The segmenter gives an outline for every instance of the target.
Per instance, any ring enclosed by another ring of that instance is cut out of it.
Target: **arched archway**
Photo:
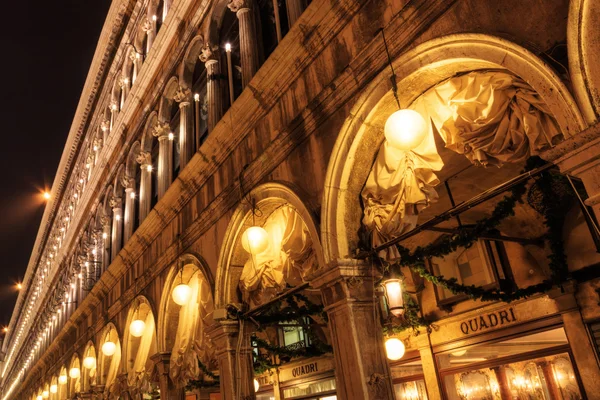
[[[77,353],[72,356],[67,373],[68,378],[67,389],[67,397],[70,398],[74,397],[77,393],[81,393],[82,389],[81,384],[81,365],[79,357]]]
[[[68,395],[68,382],[69,380],[67,368],[64,366],[60,369],[57,381],[58,383],[58,391],[57,396],[58,400],[66,400]]]
[[[198,360],[210,370],[216,370],[217,366],[214,347],[206,332],[209,327],[214,324],[213,315],[214,308],[213,293],[214,284],[209,268],[201,258],[191,254],[185,254],[180,257],[170,271],[164,286],[159,316],[159,348],[161,352],[167,352],[171,354],[170,365],[170,377],[177,387],[185,387],[192,380],[198,380],[203,373],[198,364]],[[173,291],[185,289],[183,293]],[[177,293],[177,297],[179,304],[175,300]]]
[[[309,247],[304,250],[313,252],[312,266],[306,265],[312,271],[304,271],[309,274],[325,266],[322,250],[317,221],[314,215],[315,208],[302,199],[296,192],[288,186],[280,183],[272,182],[257,187],[249,193],[248,198],[254,199],[260,214],[252,218],[252,207],[250,203],[245,201],[240,204],[232,217],[222,245],[217,272],[215,296],[216,308],[224,308],[227,304],[241,301],[238,290],[240,275],[249,259],[249,255],[243,248],[241,241],[243,232],[251,225],[263,226],[272,214],[283,207],[288,207],[289,211],[282,221],[287,222],[275,222],[286,224],[294,221],[298,223],[301,231],[306,233],[304,239],[297,243],[297,246],[302,247],[301,243]],[[280,243],[282,249],[285,253],[285,245]]]
[[[85,349],[83,353],[82,364],[82,392],[91,392],[93,387],[97,384],[97,356],[95,347],[93,342],[89,341],[87,344]]]
[[[113,323],[109,323],[102,331],[99,336],[98,373],[98,381],[100,385],[104,386],[106,395],[119,396],[117,376],[121,371],[121,343],[118,331]]]
[[[138,296],[133,302],[129,311],[124,333],[123,340],[124,345],[123,352],[126,362],[125,369],[128,376],[128,386],[140,394],[151,392],[153,387],[152,377],[152,373],[154,365],[150,357],[156,353],[158,348],[153,307],[146,297]]]
[[[576,105],[568,90],[558,77],[545,63],[525,49],[503,39],[480,34],[461,34],[447,36],[429,41],[405,53],[393,62],[399,87],[401,104],[406,107],[429,88],[455,75],[475,70],[496,69],[510,72],[527,82],[545,102],[547,107],[565,136],[571,136],[587,127]],[[364,91],[343,126],[331,156],[326,177],[322,214],[322,236],[325,259],[327,263],[337,259],[348,258],[357,247],[360,218],[350,218],[349,216],[362,214],[361,205],[358,199],[379,145],[383,139],[381,133],[383,126],[382,114],[390,115],[389,110],[377,109],[387,103],[384,98],[391,102],[392,96],[388,69],[379,75]],[[373,123],[377,126],[377,131],[366,127]]]

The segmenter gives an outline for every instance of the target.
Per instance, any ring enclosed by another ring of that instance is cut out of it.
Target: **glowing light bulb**
[[[80,376],[80,369],[76,367],[72,367],[69,372],[69,376],[73,379],[78,379]]]
[[[385,342],[386,354],[388,359],[393,360],[398,360],[402,358],[405,352],[405,347],[404,343],[400,340],[396,338],[388,338]]]
[[[153,166],[149,164],[146,168],[148,172],[152,172],[153,168]]]
[[[115,217],[116,219],[116,221],[120,221],[121,217],[118,213]]]
[[[260,384],[258,380],[256,379],[253,380],[254,388],[255,392],[259,392],[258,391],[260,387]]]
[[[242,245],[245,250],[249,253],[255,255],[261,253],[267,249],[269,245],[269,239],[268,234],[264,228],[256,226],[252,226],[245,231],[242,236]]]
[[[91,356],[87,356],[89,357],[85,357],[83,361],[83,366],[88,369],[91,369],[95,367],[96,365],[96,361],[95,357]]]
[[[231,45],[230,43],[226,43],[225,46],[226,53],[227,52],[231,52]]]
[[[157,15],[152,15],[152,19],[155,23],[157,20]]]
[[[405,151],[413,150],[421,144],[425,138],[428,131],[426,122],[420,114],[414,110],[404,109],[394,112],[387,120],[384,129],[385,137],[390,146]]]
[[[192,291],[189,285],[185,284],[179,284],[173,289],[172,293],[172,297],[175,303],[181,306],[187,305],[191,297]]]
[[[168,134],[168,138],[170,141],[174,140],[174,136],[173,132],[171,132]]]
[[[42,396],[45,399],[49,398],[49,392],[47,391],[43,391]]]
[[[132,336],[136,337],[140,337],[144,334],[145,326],[145,322],[141,320],[137,319],[139,320],[134,320],[130,325],[130,332]]]
[[[68,380],[67,375],[60,375],[58,379],[59,384],[66,384]]]
[[[101,349],[104,355],[109,357],[114,355],[116,351],[116,345],[114,342],[108,341],[103,344]]]
[[[107,233],[103,233],[102,236],[103,239],[107,239],[108,236]]]
[[[46,190],[43,194],[44,198],[47,200],[49,200],[51,198],[51,194],[47,191]]]
[[[135,199],[136,197],[136,196],[135,192],[131,192],[130,197],[131,199]]]
[[[197,103],[200,99],[200,95],[197,93],[195,93],[194,95],[194,99]]]
[[[17,287],[18,290],[21,290],[22,288],[22,284],[21,283],[17,283],[16,287]]]
[[[50,392],[54,394],[58,392],[58,386],[56,384],[52,384],[50,387]]]
[[[404,312],[403,296],[402,291],[402,280],[400,279],[393,278],[387,280],[382,283],[385,289],[385,293],[388,304],[389,310],[391,313],[397,317],[401,316]]]

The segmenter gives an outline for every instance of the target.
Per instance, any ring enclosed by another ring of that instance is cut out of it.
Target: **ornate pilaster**
[[[135,202],[137,201],[136,197],[135,188],[135,181],[131,178],[124,174],[121,177],[121,182],[125,189],[125,206],[123,222],[124,228],[124,243],[126,243],[132,235],[135,222]]]
[[[259,55],[256,30],[252,8],[254,4],[253,0],[233,0],[228,4],[228,8],[237,15],[239,22],[239,30],[240,50],[242,73],[242,84],[245,88],[259,68]]]
[[[150,357],[155,364],[158,374],[161,397],[163,396],[168,399],[177,400],[184,398],[184,391],[181,389],[177,389],[171,380],[169,375],[170,367],[170,353],[157,353]]]
[[[143,221],[150,211],[151,205],[151,196],[152,174],[156,172],[152,170],[152,165],[151,154],[145,151],[141,151],[136,158],[136,160],[140,165],[141,171],[141,175],[139,193],[139,222]]]
[[[158,197],[160,200],[168,188],[172,180],[172,173],[173,145],[172,141],[169,138],[170,128],[169,124],[159,121],[153,130],[153,135],[158,138],[159,144],[158,177]]]
[[[329,322],[336,363],[336,384],[338,397],[344,399],[393,399],[394,397],[390,370],[384,352],[383,337],[377,309],[378,302],[374,301],[373,280],[369,268],[351,260],[339,260],[338,264],[324,270],[312,280],[311,285],[321,290],[324,306],[329,318]]]
[[[236,353],[240,333],[238,321],[225,320],[217,323],[207,332],[217,350],[216,355],[218,361],[220,374],[220,392],[224,399],[245,399],[250,400],[255,399],[253,380],[252,350],[250,344],[250,339],[248,335],[242,333],[243,341],[239,354]],[[241,393],[236,393],[239,386]]]
[[[208,111],[208,125],[209,133],[214,128],[223,115],[223,90],[221,84],[221,68],[219,60],[218,47],[207,44],[203,47],[199,57],[201,61],[205,63],[207,75],[207,89]]]
[[[121,249],[122,243],[123,226],[122,221],[122,198],[118,197],[112,197],[110,200],[110,205],[112,209],[113,213],[112,229],[111,240],[111,260],[114,260]]]
[[[193,114],[191,90],[180,86],[174,96],[174,100],[179,103],[180,113],[180,130],[179,135],[180,157],[180,169],[183,169],[187,164],[195,152],[193,124]]]

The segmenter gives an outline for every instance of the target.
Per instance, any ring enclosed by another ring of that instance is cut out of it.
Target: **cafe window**
[[[429,260],[430,267],[434,274],[456,279],[458,283],[469,286],[473,285],[487,289],[498,288],[509,290],[508,286],[512,285],[510,277],[510,268],[504,247],[501,242],[483,240],[479,240],[466,249],[462,247],[444,257],[434,257]],[[444,305],[468,299],[465,295],[456,295],[442,287],[436,287],[436,293],[439,305]]]
[[[475,346],[447,351],[436,356],[446,398],[450,400],[520,399],[559,400],[576,400],[583,399],[580,388],[578,374],[573,364],[564,328],[557,328],[502,341],[483,343]]]
[[[394,391],[396,400],[428,400],[424,378],[422,363],[420,358],[417,352],[411,357],[411,354],[406,354],[401,363],[390,364],[393,381]]]
[[[335,378],[328,378],[330,379],[325,379],[302,384],[296,384],[292,387],[286,388],[283,389],[283,399],[306,400],[335,400],[338,398],[335,394],[336,385]]]

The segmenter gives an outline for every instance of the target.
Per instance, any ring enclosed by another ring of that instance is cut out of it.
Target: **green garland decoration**
[[[383,332],[385,336],[393,336],[405,331],[411,329],[414,336],[418,336],[420,333],[420,328],[424,327],[428,328],[431,324],[428,320],[420,316],[420,308],[417,302],[407,293],[403,291],[404,303],[404,313],[399,320],[399,323],[393,323],[392,319],[391,321],[383,326]]]
[[[198,359],[198,365],[203,373],[199,380],[190,380],[185,387],[185,391],[192,391],[198,389],[213,387],[220,385],[220,381],[218,376],[213,373],[203,362]],[[211,378],[211,380],[206,380],[205,377]]]
[[[499,225],[505,218],[514,215],[514,209],[517,203],[523,203],[522,199],[527,190],[527,181],[512,188],[511,193],[498,202],[490,217],[479,220],[474,227],[468,227],[458,228],[456,234],[444,236],[438,241],[423,247],[419,246],[411,254],[410,250],[398,244],[396,247],[400,255],[400,261],[393,263],[388,263],[376,256],[378,263],[382,263],[384,277],[394,274],[401,274],[401,267],[407,267],[434,284],[445,288],[454,294],[465,294],[470,298],[485,301],[498,301],[509,302],[524,298],[540,292],[546,292],[555,285],[559,285],[569,277],[566,256],[562,240],[562,230],[564,223],[564,208],[566,203],[572,199],[573,194],[569,193],[566,197],[557,196],[553,189],[555,183],[566,178],[552,171],[545,171],[536,178],[536,183],[540,189],[544,206],[541,211],[543,216],[543,220],[548,229],[546,236],[550,248],[549,267],[552,276],[541,283],[518,289],[509,293],[498,289],[487,290],[473,285],[468,286],[458,283],[457,278],[448,278],[432,274],[426,267],[426,260],[433,257],[443,257],[455,251],[460,247],[468,248],[480,237],[494,232]],[[525,173],[546,163],[538,157],[532,157],[526,162]]]

